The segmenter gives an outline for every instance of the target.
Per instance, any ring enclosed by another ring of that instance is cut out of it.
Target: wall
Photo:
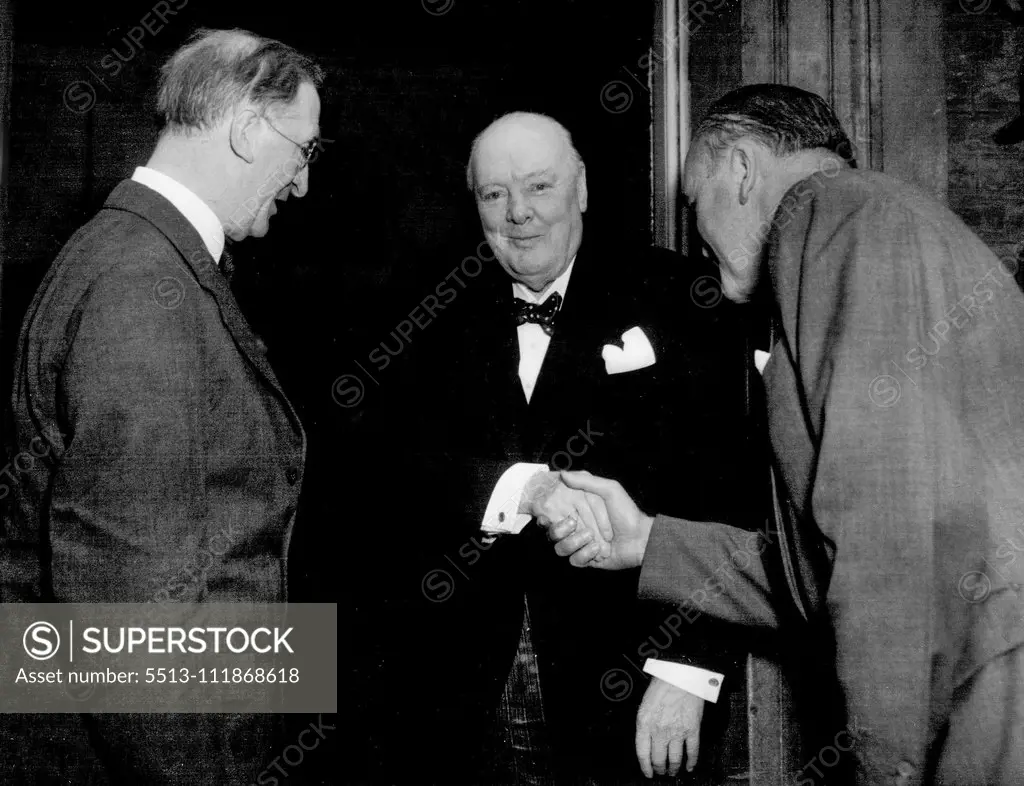
[[[948,203],[999,256],[1011,259],[1017,256],[1016,247],[1024,238],[1024,144],[1001,146],[992,142],[992,134],[1019,113],[1018,73],[1024,51],[1024,26],[1015,26],[995,12],[1001,1],[947,0],[945,10],[945,54],[949,140],[949,170]],[[1018,268],[1018,281],[1024,285],[1024,276]],[[985,8],[978,14],[970,11]]]

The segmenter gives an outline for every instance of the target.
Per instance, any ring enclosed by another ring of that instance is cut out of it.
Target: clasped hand
[[[576,534],[579,543],[593,547],[587,556],[596,563],[600,563],[611,554],[612,529],[604,502],[600,496],[578,489],[571,488],[561,481],[558,472],[541,472],[533,476],[526,486],[522,511],[535,517],[539,525],[548,529],[558,524],[560,532]]]
[[[588,566],[614,570],[635,567],[641,565],[654,518],[643,514],[618,481],[595,476],[586,471],[574,472],[564,471],[559,473],[562,484],[570,491],[583,492],[593,511],[596,507],[603,515],[596,516],[598,533],[604,542],[599,541],[589,526],[580,527],[570,519],[551,515],[545,519],[538,518],[538,522],[547,528],[549,539],[555,543],[556,555],[569,558],[571,565],[578,567]]]

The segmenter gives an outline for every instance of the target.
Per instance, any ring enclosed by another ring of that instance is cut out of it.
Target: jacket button
[[[288,467],[286,471],[286,478],[289,485],[295,485],[298,479],[299,475],[299,471],[294,467]]]

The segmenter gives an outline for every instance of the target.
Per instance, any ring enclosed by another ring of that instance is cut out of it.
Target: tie
[[[555,292],[541,304],[533,304],[518,298],[514,299],[513,316],[517,326],[527,323],[539,324],[547,335],[551,336],[554,331],[554,321],[562,301],[561,295]]]
[[[232,253],[225,247],[222,252],[220,263],[220,267],[229,284],[233,281],[235,269]]]

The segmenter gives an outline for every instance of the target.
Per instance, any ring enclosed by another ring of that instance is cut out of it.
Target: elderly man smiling
[[[696,211],[698,229],[719,258],[726,295],[735,301],[766,297],[773,312],[775,342],[763,371],[774,463],[779,548],[763,552],[781,559],[756,559],[747,534],[732,527],[646,516],[620,484],[584,473],[562,475],[574,487],[603,495],[615,533],[611,551],[563,523],[550,529],[558,553],[603,568],[641,568],[640,594],[684,604],[699,597],[702,612],[731,622],[770,628],[786,624],[792,640],[819,625],[834,634],[846,718],[820,728],[831,752],[852,749],[853,776],[858,784],[1018,784],[1024,781],[1024,682],[1023,565],[988,566],[1024,516],[1024,398],[1019,394],[1024,357],[1024,296],[999,261],[955,215],[916,189],[877,173],[859,171],[846,165],[852,147],[830,107],[816,95],[778,84],[740,88],[716,102],[696,131],[686,165],[685,192]],[[815,782],[816,757],[800,775],[802,783]],[[920,345],[931,357],[921,364],[910,359]],[[715,576],[723,565],[730,568],[724,581]],[[925,337],[933,332],[944,337],[942,345]]]
[[[182,601],[283,602],[286,598],[286,561],[305,461],[305,433],[268,363],[265,348],[244,319],[222,270],[225,241],[264,236],[280,201],[307,194],[309,160],[318,137],[320,67],[281,42],[238,31],[201,31],[163,66],[156,106],[166,123],[148,163],[116,187],[99,213],[73,236],[49,270],[27,313],[19,339],[12,405],[18,450],[41,438],[48,449],[15,486],[16,509],[0,544],[0,599],[9,602],[145,602],[155,597]],[[173,715],[71,715],[17,719],[0,750],[3,774],[13,782],[249,785],[277,752],[269,716]],[[214,544],[227,527],[231,539],[226,549]],[[60,728],[39,729],[43,718]]]
[[[432,647],[406,664],[420,678],[397,693],[405,714],[384,737],[408,744],[402,729],[416,728],[419,747],[410,781],[551,783],[626,782],[641,775],[632,741],[642,689],[622,696],[601,683],[608,673],[632,667],[622,653],[635,653],[649,635],[635,610],[635,576],[575,571],[553,556],[538,525],[573,518],[599,538],[608,521],[599,497],[571,490],[559,481],[556,470],[582,467],[630,477],[644,499],[676,510],[727,517],[738,500],[726,491],[741,468],[729,458],[742,453],[740,427],[726,433],[717,424],[742,423],[742,374],[730,385],[724,372],[730,351],[741,373],[744,353],[706,328],[718,316],[697,307],[689,297],[690,285],[703,271],[662,250],[626,247],[611,233],[583,227],[590,199],[586,168],[566,129],[547,116],[516,112],[496,120],[474,140],[466,175],[493,256],[426,338],[435,342],[424,372],[432,381],[418,444],[428,492],[439,507],[429,527],[418,517],[410,535],[422,559],[419,572],[409,572],[407,593],[417,600],[401,620],[417,619]],[[698,734],[702,701],[656,681],[646,699],[641,726],[664,722],[679,745]],[[482,769],[497,747],[500,774]],[[468,762],[467,751],[484,751],[480,761]],[[497,717],[498,739],[488,741]]]

